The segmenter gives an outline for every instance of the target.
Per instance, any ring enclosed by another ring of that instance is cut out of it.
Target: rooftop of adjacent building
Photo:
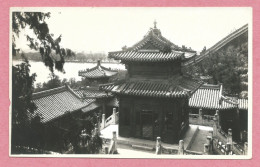
[[[62,116],[68,113],[71,113],[75,111],[82,110],[87,110],[88,107],[94,108],[91,104],[95,103],[95,98],[83,99],[67,85],[60,87],[43,91],[35,93],[33,93],[32,98],[32,99],[35,104],[37,108],[35,112],[34,111],[34,115],[37,115],[41,117],[41,121],[42,123],[46,123]]]
[[[215,109],[230,109],[239,107],[237,108],[241,109],[246,110],[248,109],[248,100],[246,99],[241,99],[233,97],[224,96],[223,93],[223,89],[222,84],[215,85],[211,84],[204,84],[193,94],[189,100],[189,106],[192,107],[196,108]]]
[[[116,70],[112,70],[111,68],[107,68],[101,65],[101,61],[99,60],[98,59],[97,64],[95,67],[88,69],[79,71],[78,75],[83,77],[92,79],[105,78],[113,76],[117,74],[119,72]]]

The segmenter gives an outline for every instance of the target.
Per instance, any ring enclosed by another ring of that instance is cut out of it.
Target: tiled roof
[[[151,28],[141,41],[138,42],[131,47],[126,48],[122,51],[114,52],[109,52],[109,57],[118,60],[127,61],[132,62],[130,61],[151,62],[158,62],[173,61],[180,58],[187,59],[192,57],[196,55],[196,52],[190,49],[186,48],[185,49],[174,44],[170,41],[161,35],[161,31],[155,27]]]
[[[126,95],[144,96],[155,97],[164,97],[168,98],[179,97],[189,96],[190,95],[199,88],[202,83],[202,82],[198,81],[185,77],[179,77],[173,82],[164,83],[160,82],[150,81],[130,81],[119,83],[110,84],[102,85],[100,87],[101,89],[106,91],[110,91],[117,94]]]
[[[151,28],[141,41],[137,42],[136,44],[129,48],[126,49],[129,50],[136,51],[140,49],[146,44],[149,42],[150,42],[154,45],[158,47],[158,49],[162,50],[166,47],[168,47],[170,48],[173,44],[176,49],[177,48],[179,48],[176,44],[175,46],[173,43],[162,36],[160,30],[156,28],[156,29]]]
[[[88,106],[88,107],[83,108],[82,111],[83,113],[87,113],[88,112],[96,109],[100,107],[102,105],[96,102],[94,102],[89,105]]]
[[[247,109],[247,100],[244,100],[240,99],[237,101],[231,98],[228,98],[222,95],[222,86],[220,85],[209,85],[205,84],[207,85],[202,85],[191,97],[189,100],[189,106],[192,107],[196,108],[213,109],[228,109],[240,107],[238,108],[240,109],[244,108],[243,107]],[[240,101],[241,101],[241,104],[238,104],[238,101]]]
[[[169,40],[162,36],[161,31],[155,27],[153,28],[151,28],[148,32],[144,37],[144,38],[135,44],[131,47],[127,48],[127,50],[136,51],[141,49],[146,43],[150,42],[156,46],[157,46],[159,50],[162,50],[166,48],[167,47],[171,48],[173,50],[179,51],[183,51],[183,48],[178,46],[177,45],[173,43]],[[194,51],[190,49],[190,51],[188,48],[189,52],[194,52]]]
[[[98,89],[98,87],[96,88],[88,87],[90,88],[86,88],[74,89],[74,91],[79,97],[84,98],[100,98],[111,97],[112,95],[112,94],[108,92],[107,94],[105,91],[103,91]]]
[[[162,62],[173,61],[175,60],[184,58],[184,53],[174,51],[166,53],[157,51],[127,51],[125,52],[122,51],[118,52],[110,52],[109,55],[110,58],[118,59],[124,61],[128,61],[147,62]]]
[[[61,87],[44,91],[36,93],[33,94],[33,101],[37,107],[37,109],[34,114],[39,114],[41,117],[41,122],[44,123],[48,122],[54,119],[62,116],[68,112],[71,112],[79,110],[86,107],[90,104],[95,101],[94,99],[90,99],[82,100],[70,87],[66,86]]]
[[[104,67],[100,65],[100,61],[98,61],[97,66],[93,67],[93,68],[80,71],[79,71],[78,75],[83,77],[90,78],[97,78],[110,77],[115,75],[119,72],[117,70],[113,70],[109,68]]]

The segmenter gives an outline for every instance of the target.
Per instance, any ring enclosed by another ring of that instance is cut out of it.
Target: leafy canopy
[[[63,67],[65,62],[64,58],[67,57],[75,56],[75,54],[72,50],[63,48],[60,46],[61,38],[61,34],[58,38],[54,39],[54,35],[50,33],[50,31],[47,22],[46,24],[46,19],[50,18],[50,13],[34,12],[13,12],[12,15],[12,55],[14,56],[21,50],[18,48],[16,48],[16,39],[20,35],[21,29],[25,29],[27,27],[32,30],[36,37],[36,38],[32,37],[27,34],[26,37],[28,42],[29,42],[28,46],[32,49],[40,52],[43,61],[46,66],[49,67],[50,71],[53,72],[54,68],[59,71],[64,71]]]

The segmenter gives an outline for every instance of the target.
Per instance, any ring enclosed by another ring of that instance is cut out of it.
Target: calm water
[[[80,63],[70,62],[66,62],[64,65],[65,74],[55,70],[54,74],[58,75],[61,80],[65,78],[69,80],[71,78],[75,78],[77,82],[78,81],[81,80],[81,77],[77,75],[79,70],[83,70],[87,68],[91,68],[97,65],[95,64],[97,63]],[[45,66],[43,62],[38,62],[30,61],[31,69],[30,73],[36,73],[37,75],[35,84],[37,83],[41,83],[45,82],[49,80],[49,76],[50,72],[48,68],[48,67]],[[125,66],[122,64],[106,63],[102,63],[102,66],[113,69],[125,70]],[[14,62],[13,60],[13,65],[19,64],[23,61],[19,61],[15,60]]]

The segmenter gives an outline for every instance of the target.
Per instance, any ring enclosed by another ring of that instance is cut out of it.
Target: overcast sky
[[[51,12],[51,18],[47,20],[49,27],[51,33],[58,37],[62,33],[62,38],[61,45],[66,48],[69,48],[77,52],[102,52],[106,53],[110,51],[118,51],[125,45],[129,47],[141,40],[153,25],[155,19],[157,22],[157,26],[161,31],[163,36],[179,46],[184,45],[200,52],[204,46],[210,47],[227,35],[236,29],[252,21],[251,12],[251,8],[36,8],[23,8],[22,10],[28,11],[32,10],[34,11]],[[26,45],[26,39],[24,35],[20,35],[20,38],[17,42],[17,46],[22,48],[24,50],[28,51],[28,47]]]

